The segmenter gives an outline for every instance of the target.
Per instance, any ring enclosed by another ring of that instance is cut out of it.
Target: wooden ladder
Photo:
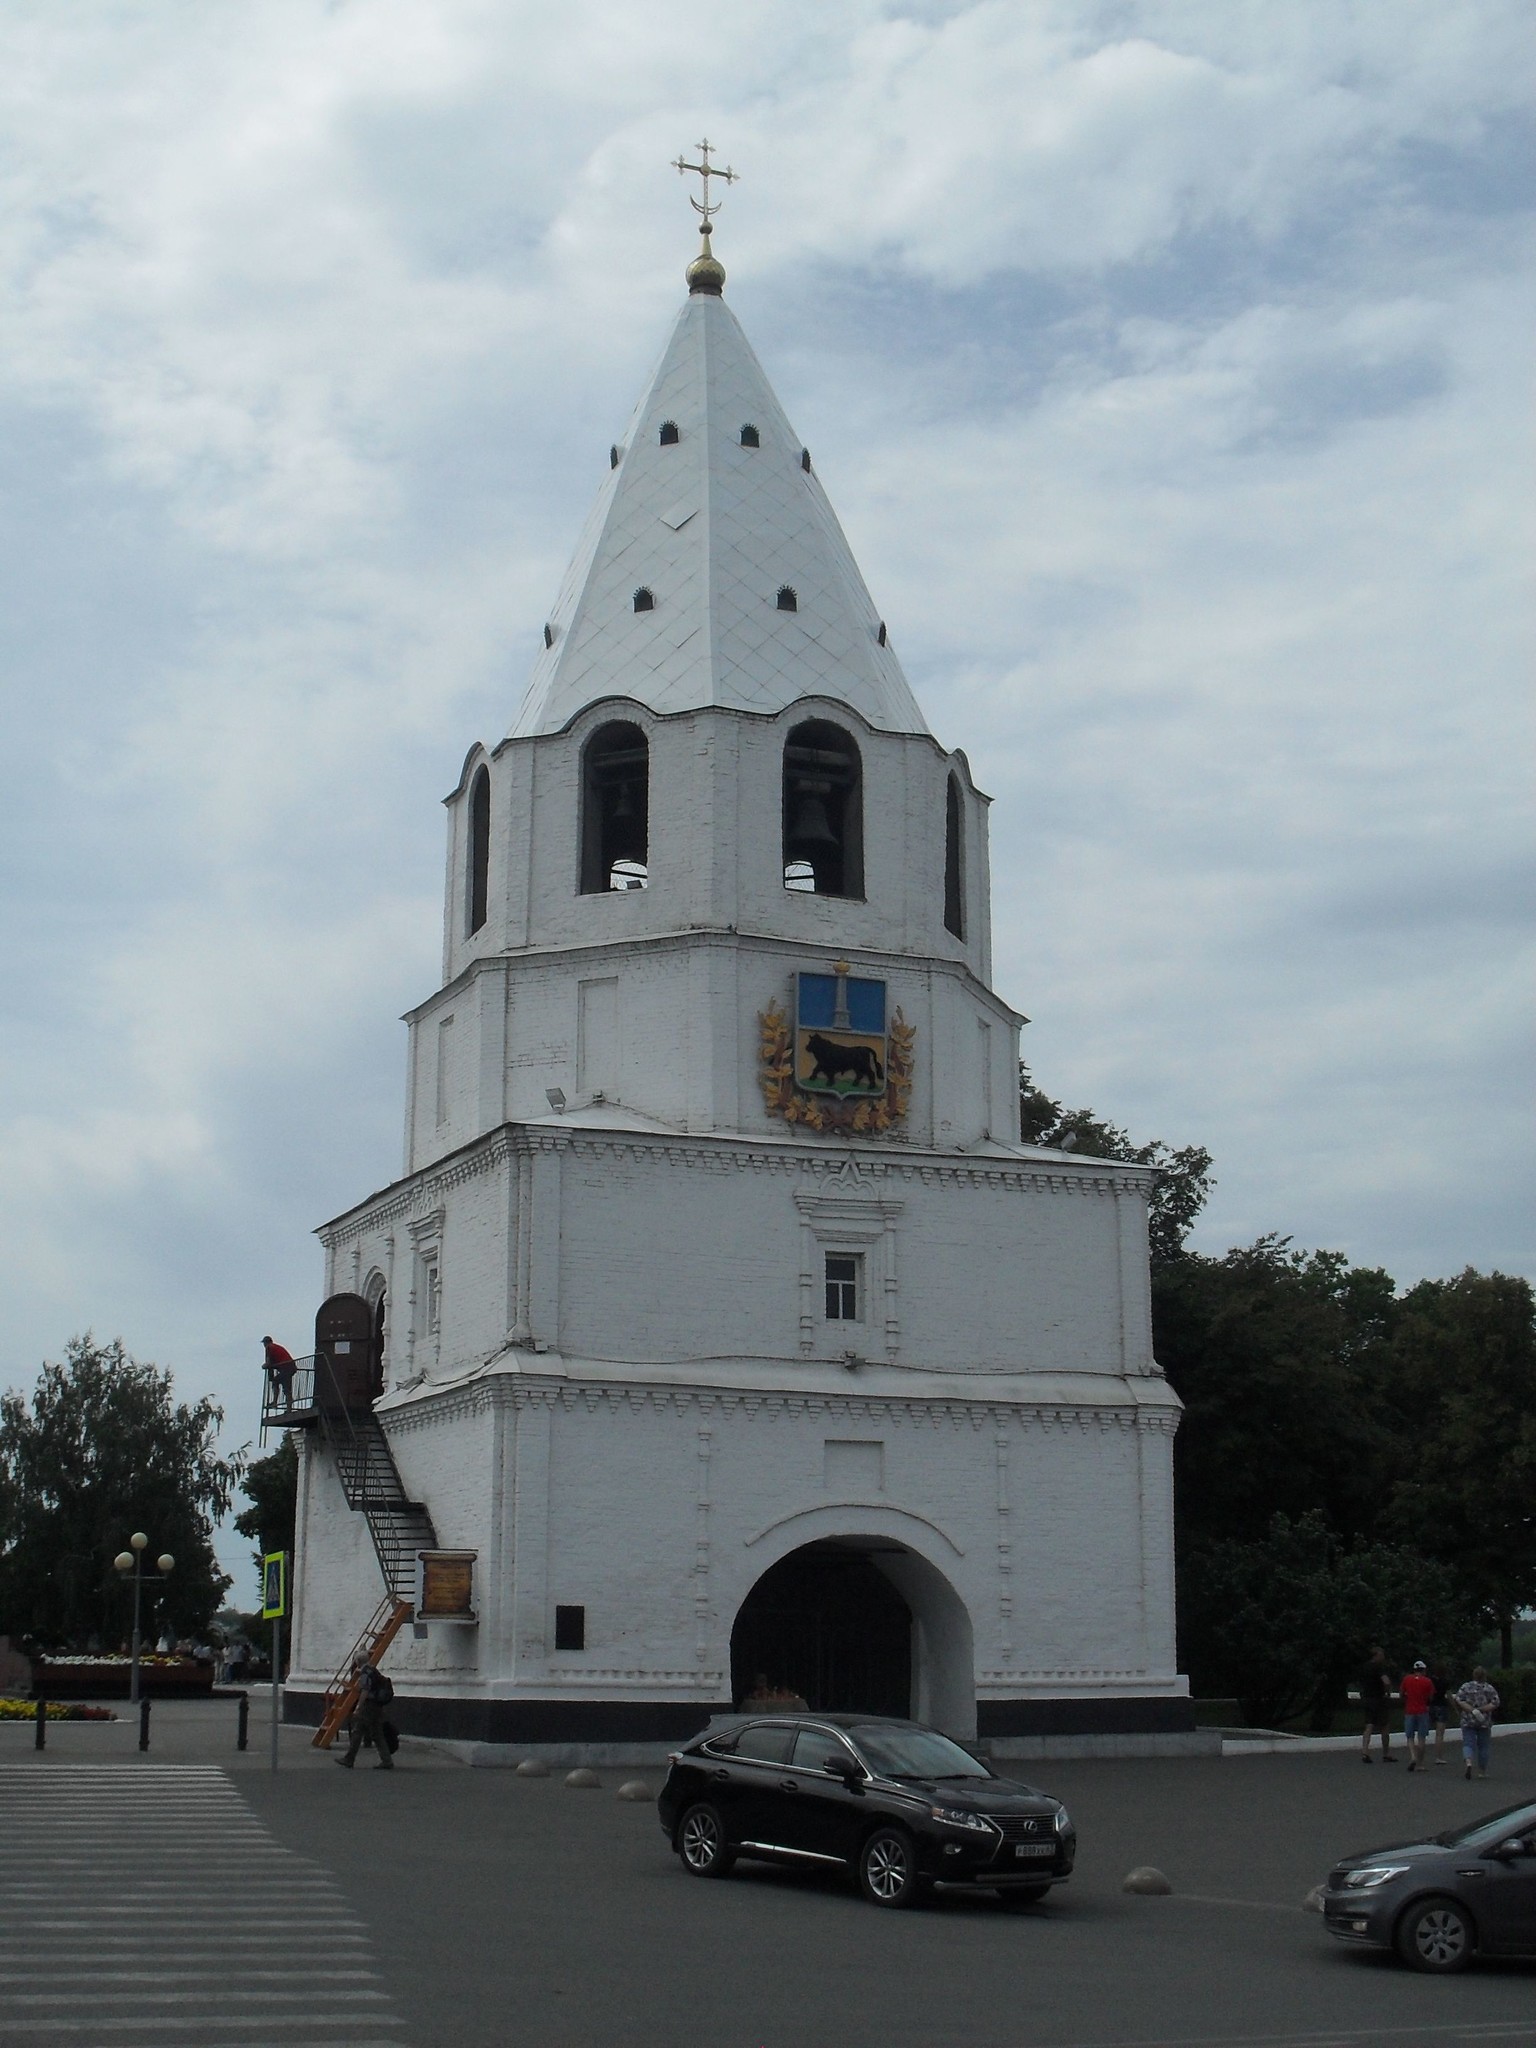
[[[311,1745],[322,1750],[329,1748],[357,1705],[359,1688],[353,1673],[354,1664],[360,1657],[376,1663],[405,1622],[412,1618],[414,1610],[411,1602],[399,1599],[392,1593],[387,1594],[330,1682],[323,1697],[322,1716]]]

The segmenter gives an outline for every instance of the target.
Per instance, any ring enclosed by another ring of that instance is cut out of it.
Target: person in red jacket
[[[269,1378],[272,1394],[281,1393],[285,1410],[291,1411],[293,1383],[296,1363],[291,1353],[269,1335],[263,1337],[264,1366]]]
[[[1423,1661],[1418,1661],[1400,1682],[1400,1694],[1404,1715],[1404,1735],[1409,1754],[1409,1772],[1423,1767],[1429,1726],[1430,1710],[1436,1687]]]

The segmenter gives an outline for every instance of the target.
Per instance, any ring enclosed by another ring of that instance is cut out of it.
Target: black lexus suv
[[[738,1721],[702,1736],[674,1755],[658,1804],[660,1821],[686,1871],[701,1877],[725,1877],[740,1856],[791,1866],[845,1870],[855,1875],[866,1899],[883,1907],[908,1907],[924,1887],[993,1892],[1012,1903],[1036,1902],[1072,1872],[1076,1833],[1062,1803],[1035,1788],[998,1777],[948,1737],[913,1722],[847,1714],[772,1715]]]

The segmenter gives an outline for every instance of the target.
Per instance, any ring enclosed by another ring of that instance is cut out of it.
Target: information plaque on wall
[[[426,1550],[417,1552],[417,1583],[416,1618],[419,1622],[433,1620],[468,1622],[477,1619],[473,1604],[474,1588],[474,1567],[478,1552],[472,1550]]]

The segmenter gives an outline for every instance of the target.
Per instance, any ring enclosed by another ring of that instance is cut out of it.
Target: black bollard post
[[[248,1749],[249,1696],[242,1692],[238,1700],[238,1720],[237,1749],[242,1752]]]
[[[140,1724],[138,1745],[139,1751],[148,1751],[150,1744],[149,1734],[151,1701],[147,1694],[139,1701],[139,1718]]]
[[[47,1700],[41,1697],[36,1701],[35,1714],[35,1749],[42,1750],[46,1747]]]

